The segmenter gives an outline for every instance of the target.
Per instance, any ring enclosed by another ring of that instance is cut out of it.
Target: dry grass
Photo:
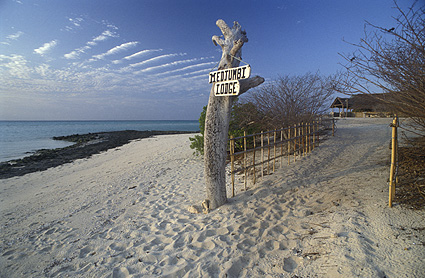
[[[425,209],[425,137],[419,137],[409,140],[408,145],[399,148],[399,171],[398,178],[399,182],[397,185],[395,201],[414,209]]]

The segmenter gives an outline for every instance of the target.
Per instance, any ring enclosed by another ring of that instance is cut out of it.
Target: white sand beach
[[[334,137],[330,137],[311,153],[263,178],[254,186],[250,184],[247,192],[242,191],[243,184],[239,181],[236,198],[230,198],[227,204],[207,214],[194,214],[187,211],[190,205],[199,205],[205,198],[202,159],[193,155],[189,145],[189,135],[166,135],[134,141],[121,147],[96,155],[41,172],[0,180],[0,277],[340,277],[425,277],[425,210],[410,210],[396,204],[393,208],[388,208],[389,143],[391,135],[389,125],[392,119],[343,119],[338,122],[338,129]]]

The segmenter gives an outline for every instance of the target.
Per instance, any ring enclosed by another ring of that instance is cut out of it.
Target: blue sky
[[[259,0],[255,1],[149,0],[0,0],[0,120],[185,120],[198,119],[203,106],[207,104],[211,86],[208,82],[208,73],[217,63],[221,56],[221,48],[212,44],[211,36],[222,34],[214,22],[221,18],[231,26],[237,20],[246,31],[249,41],[243,47],[243,59],[251,65],[253,75],[259,75],[269,80],[280,75],[302,74],[319,71],[323,75],[333,74],[342,69],[343,60],[338,53],[349,53],[356,50],[342,40],[357,43],[363,35],[365,19],[381,27],[394,27],[392,16],[398,15],[392,0]],[[414,1],[400,0],[399,5],[403,8],[410,6]]]

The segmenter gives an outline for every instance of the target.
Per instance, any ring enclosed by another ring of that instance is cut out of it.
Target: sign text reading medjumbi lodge
[[[251,73],[251,69],[249,65],[245,66],[216,71],[209,73],[209,83],[213,83],[214,92],[216,96],[238,96],[240,89],[240,84],[238,80],[243,79],[249,78]]]
[[[233,81],[221,82],[214,83],[214,94],[217,96],[235,96],[239,95],[240,89],[240,84],[238,80]]]
[[[249,65],[248,65],[240,67],[227,69],[211,72],[209,74],[209,83],[223,82],[230,81],[236,81],[236,80],[249,78],[251,73],[251,69]]]

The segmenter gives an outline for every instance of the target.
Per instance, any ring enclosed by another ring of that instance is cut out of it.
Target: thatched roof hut
[[[354,95],[349,98],[345,98],[337,97],[333,102],[330,107],[333,111],[334,108],[338,108],[339,110],[338,114],[341,115],[341,109],[342,111],[342,115],[349,116],[367,116],[363,113],[369,112],[377,114],[378,113],[382,113],[386,114],[391,111],[387,105],[386,106],[385,99],[388,97],[387,94],[357,94],[359,95]],[[361,115],[348,115],[349,112],[353,113],[360,112],[364,114]]]
[[[351,109],[351,102],[349,98],[345,98],[337,97],[333,102],[330,107],[331,108],[347,109]]]

